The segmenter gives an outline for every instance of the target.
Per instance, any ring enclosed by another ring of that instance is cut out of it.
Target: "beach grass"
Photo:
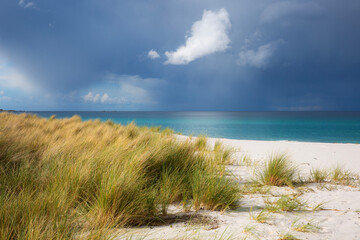
[[[301,232],[317,232],[320,228],[317,223],[313,220],[307,221],[301,221],[301,220],[299,217],[292,222],[291,226],[294,231]]]
[[[110,121],[102,122],[98,120],[82,121],[79,116],[65,119],[58,119],[54,116],[49,119],[41,118],[34,115],[22,114],[17,115],[3,112],[0,116],[0,239],[71,239],[79,237],[87,239],[95,239],[104,238],[111,230],[119,227],[144,225],[162,222],[161,217],[167,214],[169,204],[182,203],[195,209],[223,210],[236,205],[239,194],[238,184],[226,176],[225,166],[214,156],[202,152],[206,147],[206,141],[201,138],[194,143],[190,141],[177,141],[169,129],[138,127],[133,123],[123,126]]]
[[[321,183],[326,182],[327,178],[328,178],[329,174],[326,170],[320,169],[315,169],[315,168],[310,171],[310,175],[311,181],[312,181],[316,183]]]
[[[296,167],[293,166],[291,161],[290,161],[288,156],[284,153],[280,154],[275,154],[271,155],[269,160],[265,164],[265,165],[261,170],[256,172],[256,177],[255,182],[262,185],[277,186],[285,186],[283,185],[292,186],[296,182],[295,178],[296,174]]]
[[[252,207],[250,210],[249,216],[250,214],[250,219],[254,220],[260,223],[264,223],[268,220],[270,216],[270,211],[269,213],[266,209],[262,209],[260,212],[256,213],[252,210]]]

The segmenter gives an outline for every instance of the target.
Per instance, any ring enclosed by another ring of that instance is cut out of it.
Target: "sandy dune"
[[[270,187],[266,193],[245,194],[240,200],[239,208],[222,212],[199,211],[199,214],[207,220],[181,222],[164,226],[135,228],[123,230],[117,239],[248,239],[279,239],[283,235],[288,233],[300,239],[360,239],[360,184],[350,184],[353,186],[339,185],[329,183],[321,184],[309,183],[304,186],[295,188],[283,187]],[[261,167],[271,153],[278,152],[286,152],[297,166],[302,177],[306,178],[313,167],[320,167],[326,169],[332,169],[338,165],[355,173],[360,173],[360,144],[320,143],[291,142],[283,141],[256,141],[221,139],[209,138],[208,143],[210,149],[218,139],[226,146],[234,149],[234,164],[227,167],[231,177],[238,179],[240,185],[254,176],[254,171]],[[277,199],[283,194],[298,194],[300,200],[306,203],[305,209],[300,211],[271,213],[263,224],[250,218],[249,212],[251,211],[255,214],[259,213],[265,205],[264,201]],[[315,226],[308,232],[303,232],[296,230],[296,226],[301,226],[308,223]],[[249,164],[245,164],[239,160],[246,154],[251,160]],[[323,202],[323,210],[313,211],[313,207]],[[178,206],[173,206],[173,213],[179,212]],[[187,136],[178,136],[179,140],[185,140]]]

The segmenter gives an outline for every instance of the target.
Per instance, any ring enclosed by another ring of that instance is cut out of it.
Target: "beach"
[[[292,187],[267,187],[265,192],[257,191],[244,193],[239,202],[239,207],[220,212],[202,211],[197,212],[206,220],[193,223],[185,222],[174,223],[169,226],[142,227],[124,231],[119,239],[124,239],[130,236],[135,238],[146,239],[295,239],[318,239],[360,239],[360,187],[357,179],[350,183],[334,183],[329,181],[322,183],[311,182]],[[227,166],[229,177],[237,179],[240,185],[244,184],[254,178],[257,170],[261,169],[271,154],[278,153],[286,153],[297,168],[300,179],[309,179],[311,169],[320,168],[330,172],[338,166],[356,178],[360,172],[360,144],[298,142],[284,141],[257,141],[208,138],[208,148],[213,148],[216,141],[221,141],[225,147],[231,148],[233,152],[231,164]],[[267,202],[275,201],[284,195],[296,196],[305,205],[302,209],[291,211],[268,212],[262,223],[254,219],[265,207]],[[185,141],[189,137],[177,135],[179,141]],[[179,207],[175,205],[171,207],[174,214],[178,212]],[[195,141],[195,136],[191,139]]]

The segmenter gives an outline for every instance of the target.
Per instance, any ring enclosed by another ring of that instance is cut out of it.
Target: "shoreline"
[[[221,141],[225,147],[235,149],[233,158],[239,158],[246,153],[251,158],[258,162],[264,162],[273,153],[286,153],[295,164],[302,166],[300,170],[303,172],[305,171],[309,171],[313,168],[333,168],[337,166],[360,173],[360,144],[348,143],[331,143],[309,142],[287,141],[269,141],[247,140],[238,140],[222,138],[207,138],[209,147],[212,148],[216,141]],[[177,138],[184,140],[190,137],[188,136],[176,135]],[[196,139],[196,136],[191,138]]]
[[[275,142],[273,143],[280,142],[286,142],[297,143],[301,143],[328,144],[340,144],[349,145],[347,144],[356,145],[360,145],[360,141],[359,143],[347,142],[326,142],[310,141],[306,141],[288,140],[263,140],[245,139],[226,138],[220,137],[209,137],[205,135],[204,136],[208,139],[212,139],[219,140],[224,141],[222,140],[229,141],[235,141],[254,142]],[[179,137],[183,137],[190,138],[188,137],[197,138],[197,136],[186,135],[182,135],[174,133],[174,136]]]

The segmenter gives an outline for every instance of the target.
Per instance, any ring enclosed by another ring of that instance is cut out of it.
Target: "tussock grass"
[[[327,178],[328,178],[329,174],[326,170],[320,169],[313,169],[310,171],[310,175],[311,181],[312,181],[316,183],[321,183],[326,182]]]
[[[235,205],[239,191],[237,183],[225,176],[224,166],[213,156],[200,152],[204,143],[179,142],[171,134],[170,130],[160,131],[160,128],[139,128],[134,123],[124,126],[108,121],[102,124],[99,120],[83,122],[78,116],[66,119],[46,119],[24,114],[18,115],[0,112],[0,239],[71,239],[81,236],[88,239],[104,238],[110,230],[117,227],[147,224],[161,220],[162,216],[167,214],[168,205],[178,202],[196,209],[222,210]]]
[[[334,182],[342,184],[348,185],[358,179],[358,175],[357,177],[355,174],[348,170],[344,170],[341,166],[338,165],[330,172],[331,180]]]
[[[233,153],[233,149],[224,147],[221,141],[217,140],[214,145],[213,152],[217,161],[222,164],[231,164],[233,163],[231,158]],[[201,138],[203,139],[199,140],[199,141],[203,142],[204,140],[202,136]],[[205,149],[205,147],[200,148],[203,149]],[[198,141],[197,144],[199,144]],[[205,144],[206,147],[206,142]],[[206,137],[205,140],[206,141]]]
[[[195,141],[195,146],[197,149],[198,150],[206,150],[207,144],[207,140],[206,136],[200,135],[200,137],[199,135]]]
[[[255,182],[262,185],[278,186],[282,186],[286,185],[291,186],[295,183],[295,179],[296,169],[292,164],[286,154],[276,154],[271,156],[269,160],[266,163],[263,169],[257,172]]]

